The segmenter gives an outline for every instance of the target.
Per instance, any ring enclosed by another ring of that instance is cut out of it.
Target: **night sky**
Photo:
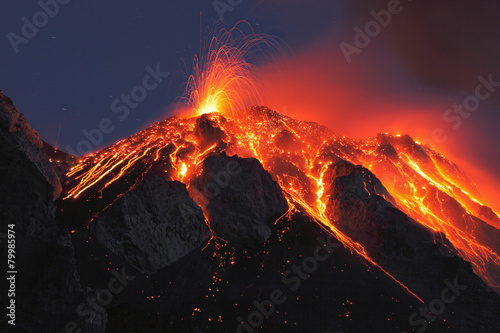
[[[289,0],[262,1],[248,0],[220,0],[218,5],[233,9],[223,13],[224,25],[229,27],[245,19],[256,32],[276,36],[282,45],[281,56],[262,60],[261,67],[272,88],[263,102],[276,110],[301,119],[320,122],[340,133],[356,137],[373,136],[380,132],[408,133],[420,141],[430,139],[434,129],[441,128],[448,139],[433,146],[462,165],[479,185],[492,182],[500,185],[498,173],[500,162],[498,151],[500,147],[500,86],[455,129],[442,118],[446,111],[476,92],[479,75],[500,82],[500,27],[498,2],[403,0],[399,5],[400,13],[392,15],[390,23],[347,62],[340,48],[342,41],[354,45],[355,27],[363,29],[373,18],[371,12],[387,9],[394,0],[307,1]],[[2,4],[0,55],[0,89],[11,98],[44,140],[64,150],[76,150],[79,142],[86,139],[82,131],[98,128],[103,119],[110,119],[105,127],[112,128],[93,149],[105,147],[175,113],[174,107],[177,97],[182,93],[186,75],[181,72],[199,50],[201,29],[203,36],[220,20],[213,1],[107,0],[95,1],[59,0],[57,14],[53,5],[55,0],[30,1],[22,0],[4,0]],[[114,101],[138,86],[144,86],[144,77],[158,67],[165,75],[145,83],[151,88],[141,102],[129,107],[127,115],[112,110],[125,105]],[[22,29],[26,19],[31,23],[38,19],[39,31],[25,30],[30,37],[24,38]],[[53,17],[36,14],[42,9],[40,3],[48,3]],[[496,192],[484,191],[493,202]],[[23,39],[12,42],[14,34]]]

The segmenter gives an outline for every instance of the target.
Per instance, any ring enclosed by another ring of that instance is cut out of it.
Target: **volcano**
[[[316,123],[299,121],[264,107],[251,107],[227,114],[215,112],[169,118],[111,146],[84,157],[71,156],[42,141],[10,99],[2,94],[0,107],[2,163],[2,231],[15,225],[18,269],[14,318],[3,319],[2,326],[21,332],[416,332],[500,332],[500,217],[480,202],[478,190],[457,165],[408,136],[384,134],[366,140],[350,139]]]

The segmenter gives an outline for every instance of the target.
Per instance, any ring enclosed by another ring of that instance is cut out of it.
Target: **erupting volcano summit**
[[[221,39],[211,39],[206,59],[195,60],[194,75],[189,78],[185,100],[190,107],[189,114],[171,117],[89,156],[71,156],[42,141],[9,99],[0,94],[0,141],[2,174],[7,175],[1,183],[3,229],[15,224],[17,241],[23,249],[17,264],[27,270],[17,282],[19,327],[25,332],[406,332],[499,332],[500,322],[500,216],[481,202],[478,190],[459,167],[435,151],[406,136],[382,134],[370,139],[350,139],[316,123],[297,120],[262,106],[247,107],[259,97],[255,73],[243,56],[263,37],[231,42],[225,33]]]

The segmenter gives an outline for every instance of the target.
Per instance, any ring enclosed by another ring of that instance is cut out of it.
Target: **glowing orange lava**
[[[199,116],[205,113],[218,112],[228,116],[240,110],[251,106],[260,104],[260,95],[258,87],[258,82],[262,84],[258,69],[248,61],[249,57],[260,51],[262,45],[272,48],[276,48],[274,39],[265,35],[258,35],[253,33],[249,35],[244,34],[238,27],[245,22],[241,22],[229,30],[222,29],[216,36],[211,35],[207,38],[208,42],[201,51],[202,59],[195,55],[192,73],[189,77],[187,84],[185,96],[181,99],[191,107],[193,116]]]
[[[247,107],[259,101],[256,87],[258,80],[252,66],[246,61],[247,51],[266,39],[261,37],[243,38],[236,42],[230,38],[235,32],[234,28],[218,38],[211,38],[205,58],[195,59],[193,75],[189,78],[187,99],[193,110],[192,117],[173,117],[95,154],[86,157],[67,174],[69,187],[65,199],[81,197],[96,192],[100,193],[136,170],[146,173],[152,165],[160,163],[167,178],[188,184],[201,173],[202,163],[206,157],[224,151],[244,157],[255,157],[276,179],[284,191],[291,206],[307,214],[348,248],[370,264],[379,268],[417,299],[422,300],[371,258],[362,246],[340,231],[325,213],[329,199],[325,194],[325,173],[333,160],[327,160],[322,152],[329,147],[335,147],[335,156],[355,164],[362,164],[376,174],[396,200],[401,210],[426,227],[444,233],[463,258],[471,262],[477,274],[492,286],[498,286],[500,282],[491,272],[500,269],[500,257],[494,248],[477,237],[474,226],[487,214],[493,221],[499,216],[485,207],[467,191],[466,180],[455,166],[433,151],[414,142],[409,138],[385,135],[369,140],[352,140],[338,135],[315,123],[298,121],[265,108]],[[445,210],[441,203],[453,200],[460,219]],[[391,145],[392,155],[383,152],[379,148]],[[203,128],[213,136],[206,138],[201,123],[203,117]],[[202,206],[199,195],[195,200]]]

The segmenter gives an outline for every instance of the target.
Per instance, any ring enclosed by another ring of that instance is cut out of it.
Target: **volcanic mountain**
[[[0,108],[0,137],[2,181],[2,230],[15,223],[18,267],[16,328],[21,332],[445,332],[500,332],[500,217],[480,202],[477,189],[457,165],[406,135],[379,134],[376,138],[361,140],[344,137],[319,124],[296,120],[264,107],[252,107],[228,114],[213,112],[191,117],[181,115],[169,118],[111,146],[84,157],[71,156],[43,142],[9,99],[2,94]],[[13,329],[3,318],[2,326]]]

